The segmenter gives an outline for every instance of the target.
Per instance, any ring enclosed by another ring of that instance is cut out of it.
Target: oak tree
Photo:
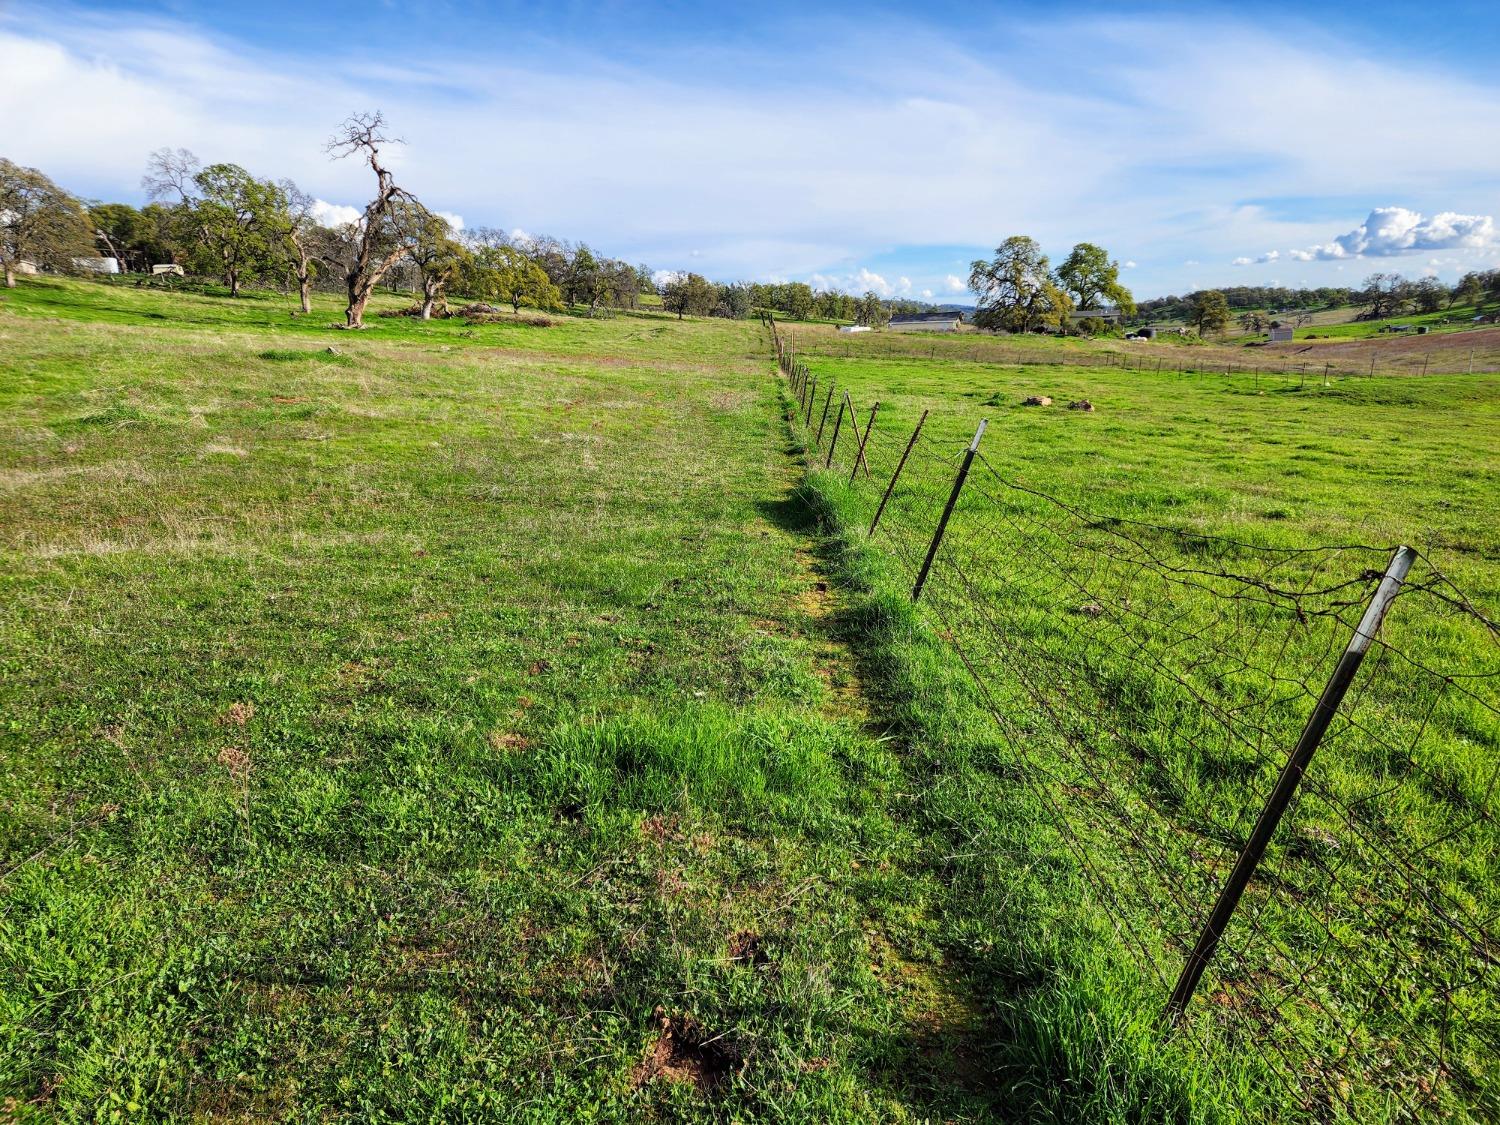
[[[411,245],[408,257],[418,274],[421,290],[420,319],[428,320],[440,302],[444,302],[445,288],[464,266],[469,253],[458,241],[448,221],[418,204],[409,203],[398,209],[406,212],[401,219],[411,234]]]
[[[707,315],[713,311],[717,295],[716,288],[703,277],[695,273],[678,274],[662,288],[663,307],[670,312],[676,312],[680,320],[685,314],[698,315]]]
[[[1111,302],[1126,316],[1134,314],[1135,306],[1131,292],[1119,282],[1119,262],[1111,260],[1103,248],[1091,243],[1084,242],[1075,245],[1069,255],[1057,269],[1057,277],[1062,286],[1076,301],[1077,307],[1082,310],[1095,308],[1101,299]]]
[[[85,212],[80,204],[40,171],[0,158],[0,262],[6,288],[14,288],[16,271],[22,260],[57,269],[70,268],[73,258],[91,256],[94,252],[94,237]]]
[[[1201,337],[1211,332],[1222,333],[1229,323],[1230,315],[1228,303],[1223,292],[1216,290],[1200,291],[1191,296],[1190,319],[1197,329]]]
[[[979,298],[974,319],[977,327],[1017,332],[1061,329],[1073,304],[1051,273],[1048,259],[1034,240],[1026,236],[1012,236],[999,246],[992,260],[977,259],[971,263],[969,287]]]

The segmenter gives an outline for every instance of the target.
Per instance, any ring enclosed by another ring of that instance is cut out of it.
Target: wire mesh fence
[[[1494,1119],[1500,1115],[1500,982],[1495,924],[1500,911],[1500,627],[1429,558],[1408,548],[1354,544],[1306,547],[1265,545],[1093,512],[1010,478],[986,458],[979,432],[967,447],[941,443],[921,418],[895,418],[813,372],[767,321],[812,466],[837,475],[869,522],[870,542],[904,569],[929,623],[962,663],[1011,760],[1011,776],[1044,813],[1054,845],[1075,868],[1089,908],[1106,919],[1117,949],[1160,1003],[1162,1034],[1200,1045],[1205,1058],[1254,1057],[1290,1116],[1332,1120]],[[1320,732],[1310,730],[1356,648],[1358,657]],[[1248,863],[1251,877],[1225,917],[1226,890]],[[1284,815],[1266,824],[1278,792],[1291,795]],[[1288,760],[1313,735],[1306,761]]]

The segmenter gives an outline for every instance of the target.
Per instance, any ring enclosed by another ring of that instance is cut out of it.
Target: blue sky
[[[348,111],[380,107],[407,142],[399,156],[402,183],[463,222],[586,240],[608,254],[727,279],[787,279],[941,300],[961,298],[968,262],[1012,233],[1031,233],[1058,259],[1078,240],[1100,241],[1126,266],[1125,277],[1139,297],[1230,283],[1353,284],[1377,269],[1454,279],[1465,270],[1500,265],[1500,23],[1492,3],[1408,4],[1175,4],[825,5],[334,3],[0,3],[0,154],[44,169],[80,195],[136,201],[147,153],[164,145],[190,147],[207,161],[234,160],[265,176],[291,176],[335,209],[363,203],[367,186],[358,166],[328,162],[320,144]]]

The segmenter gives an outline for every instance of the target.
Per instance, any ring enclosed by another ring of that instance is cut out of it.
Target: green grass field
[[[1057,951],[1067,979],[1105,981],[1089,1002],[1129,1042],[1131,1013],[1163,1002],[1198,928],[1389,553],[1328,544],[1415,544],[1493,620],[1500,601],[1500,546],[1493,517],[1500,388],[1493,376],[1344,380],[1327,387],[1269,378],[1259,394],[1241,378],[814,356],[818,388],[804,433],[816,449],[813,480],[869,619],[907,623],[873,630],[909,735],[930,748],[931,768],[967,797],[950,810],[962,903],[1029,901],[1035,931],[1087,931]],[[1238,1112],[1281,1119],[1406,1120],[1413,1115],[1488,1121],[1500,1106],[1494,1055],[1500,995],[1483,948],[1495,909],[1496,778],[1500,768],[1500,668],[1494,627],[1419,588],[1437,579],[1424,560],[1382,634],[1385,644],[1357,682],[1250,899],[1179,1043],[1230,1092]],[[916,622],[908,621],[907,593],[966,443],[984,417],[983,460],[955,514]],[[835,428],[822,420],[828,385],[850,393],[860,420],[880,401],[867,452],[873,476],[856,473],[848,414],[829,470],[822,470]],[[865,531],[921,410],[933,411],[877,535]],[[950,678],[917,625],[935,629],[984,686]],[[1050,408],[1023,405],[1034,394],[1053,398]],[[1283,1100],[1251,1109],[1270,1090]]]
[[[1203,1026],[1208,1043],[1162,1033],[1159,991],[1082,893],[1079,871],[1010,758],[1018,737],[1057,753],[1045,724],[996,726],[930,611],[905,604],[905,546],[977,417],[993,419],[983,449],[999,471],[1097,510],[1245,537],[1270,547],[1405,540],[1424,547],[1481,606],[1500,604],[1494,501],[1500,395],[1494,376],[1340,382],[1316,392],[1070,366],[1003,367],[962,357],[816,357],[819,374],[882,404],[870,458],[878,470],[924,406],[934,407],[922,458],[884,540],[860,542],[875,486],[812,472],[761,325],[640,313],[487,324],[372,317],[365,333],[338,332],[331,298],[305,318],[272,293],[240,299],[75,282],[29,282],[0,294],[0,537],[0,754],[0,1119],[1109,1121],[1397,1118],[1389,1087],[1424,1077],[1407,1057],[1365,1082],[1355,1073],[1390,1037],[1329,1054],[1328,1071],[1356,1077],[1348,1098],[1291,1105],[1235,1020]],[[1433,870],[1492,905],[1492,858],[1438,849]],[[1065,644],[1020,608],[1017,641],[1090,670],[1109,654]],[[1450,622],[1426,635],[1436,659],[1483,662],[1473,632]],[[1441,712],[1438,733],[1493,757],[1494,730]],[[1493,1074],[1476,1094],[1442,1082],[1429,1107],[1479,1117]],[[1229,790],[1207,783],[1177,793],[1179,816],[1222,827],[1206,806]],[[1425,832],[1442,807],[1423,794],[1400,822]],[[1470,988],[1471,1013],[1493,1021],[1493,992]],[[1292,1030],[1319,1031],[1316,1017],[1288,1008]],[[1034,392],[1059,400],[1046,412],[1017,405]],[[1095,414],[1061,410],[1071,396],[1093,399]]]

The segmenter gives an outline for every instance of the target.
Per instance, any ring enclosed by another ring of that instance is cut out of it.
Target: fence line
[[[1379,376],[1422,376],[1500,372],[1500,365],[1491,357],[1476,358],[1477,348],[1458,348],[1447,367],[1430,368],[1436,347],[1408,354],[1385,356],[1378,370],[1373,357],[1332,359],[1316,357],[1317,345],[1303,344],[1303,351],[1295,354],[1268,353],[1252,363],[1203,355],[1197,347],[1172,348],[1172,354],[1160,352],[1100,351],[1076,353],[1054,348],[1045,353],[1006,346],[1005,337],[986,335],[919,336],[887,333],[843,337],[808,333],[797,340],[798,357],[948,359],[1004,366],[1052,366],[1117,367],[1123,370],[1163,374],[1236,376],[1254,380],[1315,387],[1330,380]],[[1432,340],[1464,336],[1484,329],[1459,329],[1423,338]]]
[[[1082,912],[1096,914],[1161,1017],[1162,1034],[1184,1037],[1211,1071],[1248,1058],[1280,1093],[1277,1114],[1310,1119],[1491,1118],[1500,1113],[1500,740],[1500,626],[1421,552],[1393,545],[1274,546],[1094,512],[1010,478],[984,455],[983,429],[962,449],[931,438],[927,411],[917,421],[875,404],[858,441],[832,439],[816,421],[815,397],[841,402],[858,430],[850,390],[808,367],[805,338],[794,356],[771,318],[765,319],[811,461],[870,513],[868,539],[913,578],[912,594],[963,667],[1048,835],[1037,847],[1070,859]]]

